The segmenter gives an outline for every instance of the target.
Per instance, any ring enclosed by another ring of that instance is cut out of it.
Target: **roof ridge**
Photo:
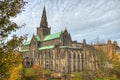
[[[25,40],[27,41],[23,42],[23,46],[24,44],[25,46],[30,44],[31,42],[31,40]]]
[[[44,40],[43,41],[51,40],[54,39],[59,38],[62,33],[63,32],[59,32],[45,36]]]
[[[62,31],[51,34],[50,34],[46,36],[53,35],[59,33],[63,33],[61,32]]]

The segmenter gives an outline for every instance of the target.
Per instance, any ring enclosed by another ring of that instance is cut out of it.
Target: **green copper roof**
[[[62,32],[57,32],[59,33],[56,33],[49,35],[46,36],[43,41],[51,40],[54,39],[59,38]]]
[[[38,50],[40,50],[51,49],[55,47],[55,45],[50,45],[52,46],[47,46],[39,48]]]
[[[32,42],[29,40],[27,40],[22,44],[26,46],[30,44]]]
[[[37,34],[35,37],[37,40],[38,41],[40,41],[40,38]]]
[[[60,48],[67,48],[78,49],[78,48],[70,46],[60,46]]]
[[[19,52],[28,52],[30,50],[22,50]]]
[[[68,46],[60,46],[60,48],[72,48],[74,47]]]
[[[31,40],[27,40],[22,44],[25,46],[29,45],[31,42]],[[37,41],[40,41],[40,37],[36,35],[35,37]]]

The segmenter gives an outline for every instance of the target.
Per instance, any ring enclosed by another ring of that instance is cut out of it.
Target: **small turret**
[[[68,33],[66,26],[64,32],[67,32]]]
[[[87,40],[83,39],[83,46],[86,46],[86,41]]]
[[[114,41],[113,44],[114,49],[117,49],[118,47],[117,41]]]
[[[110,45],[112,44],[111,40],[108,40],[107,44]]]

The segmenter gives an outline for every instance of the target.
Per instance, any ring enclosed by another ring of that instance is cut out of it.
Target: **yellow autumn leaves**
[[[10,80],[22,80],[23,76],[23,66],[24,65],[20,64],[14,68],[11,73],[11,75],[9,79]]]

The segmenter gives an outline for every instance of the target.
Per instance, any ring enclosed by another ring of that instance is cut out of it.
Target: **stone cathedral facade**
[[[100,59],[99,55],[100,55],[98,51],[96,50],[94,46],[86,44],[86,40],[84,39],[82,43],[78,43],[77,41],[72,41],[70,33],[66,29],[63,31],[58,32],[53,34],[51,34],[51,29],[48,25],[46,13],[45,7],[44,7],[41,19],[40,25],[37,29],[37,31],[36,35],[33,35],[32,39],[30,41],[26,41],[24,42],[22,48],[21,46],[21,51],[23,54],[23,62],[25,67],[29,67],[35,65],[33,64],[38,63],[44,69],[45,69],[49,70],[53,72],[68,73],[77,72],[85,70],[96,70],[100,68],[101,66]]]

